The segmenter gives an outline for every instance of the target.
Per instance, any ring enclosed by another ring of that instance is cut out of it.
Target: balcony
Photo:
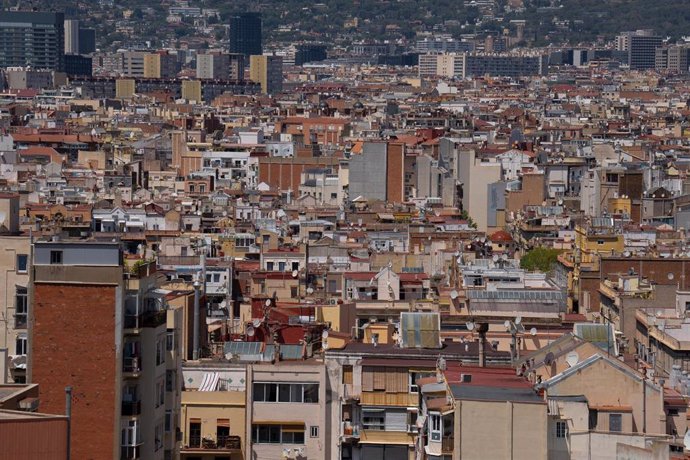
[[[358,401],[361,396],[361,386],[350,384],[344,384],[343,389],[343,399],[347,401]]]
[[[124,329],[156,328],[166,323],[167,317],[165,310],[159,310],[157,311],[152,311],[146,312],[136,315],[126,314],[124,318]]]
[[[140,357],[136,356],[125,356],[123,359],[123,367],[122,371],[125,373],[137,373],[141,372],[141,361]]]
[[[182,453],[198,453],[202,451],[214,451],[217,453],[225,453],[240,452],[242,448],[242,444],[241,437],[236,435],[219,435],[215,440],[211,437],[205,437],[203,438],[199,435],[194,434],[189,436],[189,446],[182,448]]]
[[[442,452],[444,455],[447,454],[452,454],[454,449],[454,438],[452,437],[447,436],[442,438]]]
[[[121,406],[121,412],[122,416],[133,416],[141,414],[141,401],[122,401]]]
[[[14,328],[15,330],[20,329],[26,329],[27,327],[27,315],[25,314],[16,314],[14,318],[15,319],[14,324]]]
[[[360,424],[353,424],[348,421],[343,421],[341,429],[343,439],[359,439],[360,435]]]
[[[141,455],[140,446],[121,446],[121,460],[128,460],[139,459]]]

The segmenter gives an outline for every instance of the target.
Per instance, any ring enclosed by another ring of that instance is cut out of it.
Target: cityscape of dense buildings
[[[690,42],[650,29],[621,30],[592,42],[537,44],[527,19],[509,19],[501,32],[448,33],[448,23],[395,41],[356,35],[347,45],[318,36],[290,40],[267,38],[291,32],[266,28],[265,13],[238,10],[229,15],[193,1],[166,1],[166,24],[208,35],[227,18],[222,36],[202,42],[183,32],[172,42],[105,41],[89,16],[16,8],[0,12],[0,285],[0,459],[245,460],[690,459],[690,245]],[[121,37],[137,36],[128,19],[143,21],[152,8],[141,5],[118,18]],[[481,12],[476,25],[500,14],[498,1],[476,0],[464,6]],[[357,31],[360,19],[351,17],[343,27]],[[532,6],[510,1],[512,12]]]

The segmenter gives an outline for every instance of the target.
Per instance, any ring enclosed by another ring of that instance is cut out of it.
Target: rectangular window
[[[25,329],[27,326],[28,304],[28,295],[26,287],[17,286],[15,294],[15,329]]]
[[[310,437],[313,438],[318,438],[319,436],[319,427],[317,426],[311,426],[310,429]]]
[[[20,273],[26,273],[28,269],[28,255],[26,254],[17,254],[16,259],[16,271]]]
[[[430,437],[432,441],[441,441],[441,414],[430,414],[429,417]]]
[[[273,271],[274,269],[274,262],[267,262],[266,265],[266,270],[269,271]]]
[[[366,430],[370,430],[381,431],[385,430],[385,413],[384,409],[362,409],[362,428]]]
[[[280,272],[284,272],[286,267],[286,263],[284,262],[279,262],[278,267]]]
[[[170,410],[166,410],[165,417],[165,431],[167,432],[171,432],[172,430],[172,411]]]
[[[305,429],[304,425],[261,425],[257,424],[252,426],[252,442],[258,444],[304,444],[305,440]]]
[[[419,393],[419,388],[416,382],[420,379],[423,378],[435,376],[436,374],[432,372],[409,372],[409,382],[408,389],[409,393]]]
[[[175,385],[175,371],[173,370],[166,370],[166,392],[170,392],[174,391]]]
[[[166,335],[166,350],[169,351],[173,351],[175,347],[175,330],[173,329],[168,329]]]
[[[197,448],[201,447],[201,423],[200,419],[191,419],[189,427],[189,447],[193,448]]]
[[[253,402],[304,403],[319,403],[319,384],[288,383],[253,383]]]
[[[565,421],[556,421],[555,430],[556,428],[556,437],[559,438],[566,438],[568,433],[567,422]]]
[[[15,346],[16,344],[15,354],[18,355],[26,355],[27,353],[27,336],[23,334],[17,336]]]
[[[50,264],[62,264],[63,262],[63,251],[55,250],[51,251],[50,252]]]
[[[609,431],[614,432],[621,432],[622,430],[622,414],[609,414]]]
[[[343,379],[342,383],[345,384],[353,384],[353,366],[351,365],[343,365]]]

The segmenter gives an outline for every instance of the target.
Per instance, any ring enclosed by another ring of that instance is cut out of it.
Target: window
[[[50,264],[62,264],[63,262],[63,251],[55,250],[54,251],[50,251]]]
[[[164,426],[163,421],[155,426],[154,438],[154,442],[155,450],[156,451],[160,450],[163,446]]]
[[[226,444],[230,435],[230,426],[229,419],[217,419],[216,430],[216,435],[217,445],[220,447],[225,447]]]
[[[281,272],[284,272],[286,268],[286,263],[284,262],[279,262],[278,266],[279,268],[277,269]]]
[[[441,414],[430,414],[429,417],[430,437],[432,441],[441,441]]]
[[[353,382],[353,366],[351,365],[343,365],[343,379],[342,383],[345,384],[352,384]]]
[[[299,270],[299,262],[292,262],[291,265],[293,271]]]
[[[285,383],[254,383],[253,388],[253,402],[266,402],[319,403],[319,384]]]
[[[269,271],[273,271],[274,269],[274,262],[267,262],[266,265],[266,270]]]
[[[156,394],[155,407],[159,407],[165,403],[165,383],[164,379],[162,379],[156,383]]]
[[[409,372],[409,393],[419,393],[419,388],[416,382],[420,379],[423,378],[435,376],[436,374],[432,372]]]
[[[201,423],[200,419],[191,419],[189,427],[189,447],[195,448],[199,448],[201,445]]]
[[[190,184],[189,187],[189,192],[193,193],[194,191],[195,193],[195,186],[194,184]]]
[[[175,385],[175,371],[173,370],[166,370],[166,392],[170,392],[174,391]]]
[[[310,437],[313,438],[318,438],[319,436],[319,427],[317,426],[311,426],[310,429]]]
[[[157,340],[156,347],[156,365],[161,365],[165,363],[165,355],[167,339],[167,334],[165,338],[162,337]]]
[[[168,329],[166,335],[166,350],[169,351],[173,351],[175,347],[175,330],[173,329]]]
[[[385,428],[385,413],[384,409],[362,409],[362,428],[366,430],[370,430],[383,431]]]
[[[621,432],[622,430],[622,414],[609,414],[609,431],[614,432]]]
[[[15,354],[18,355],[26,355],[27,353],[27,336],[24,334],[19,334],[16,339],[16,343]]]
[[[304,444],[305,440],[305,430],[304,425],[252,425],[252,442],[258,444]]]
[[[567,421],[556,421],[555,429],[556,431],[556,438],[566,438],[568,433]]]
[[[220,281],[220,273],[216,273],[214,274],[213,275],[213,282],[215,283],[219,283]]]
[[[172,430],[172,411],[170,410],[166,410],[165,417],[165,431],[167,432],[171,432]]]
[[[28,304],[27,299],[28,299],[27,288],[25,287],[17,286],[15,296],[15,329],[25,329],[27,325]]]
[[[28,255],[26,254],[17,254],[16,259],[16,271],[22,273],[26,273],[28,268]]]

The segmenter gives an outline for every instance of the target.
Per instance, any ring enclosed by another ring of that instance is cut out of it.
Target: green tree
[[[561,250],[548,248],[543,248],[539,247],[531,250],[521,258],[520,263],[521,268],[531,271],[537,271],[546,272],[550,271],[557,260],[558,255],[560,254]]]

